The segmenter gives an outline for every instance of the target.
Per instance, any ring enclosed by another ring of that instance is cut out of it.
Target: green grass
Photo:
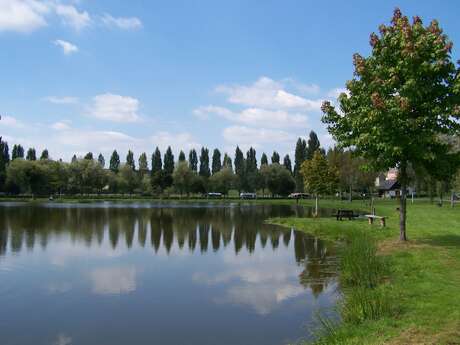
[[[349,257],[342,257],[340,279],[344,295],[341,303],[338,307],[343,320],[339,327],[323,320],[326,337],[317,343],[325,344],[460,344],[460,207],[452,208],[447,204],[443,208],[421,200],[408,205],[408,243],[399,243],[398,215],[396,201],[378,201],[376,204],[377,214],[388,216],[387,228],[382,229],[377,225],[369,226],[365,220],[345,221],[337,221],[333,219],[280,218],[269,220],[273,223],[290,226],[326,239],[342,241],[346,244],[343,253]],[[322,207],[366,209],[360,201],[350,205],[345,202],[323,201]],[[379,256],[389,265],[387,272],[384,267],[379,268]],[[356,234],[366,233],[364,239]],[[370,290],[367,286],[373,286]]]

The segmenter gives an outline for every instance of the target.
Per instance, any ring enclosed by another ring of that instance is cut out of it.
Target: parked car
[[[256,193],[251,193],[244,192],[240,193],[240,198],[243,199],[256,199],[257,197]]]
[[[307,193],[291,193],[288,197],[288,198],[295,199],[306,199],[310,198],[310,195]]]
[[[208,198],[220,198],[222,197],[222,193],[216,192],[210,192],[206,194]]]

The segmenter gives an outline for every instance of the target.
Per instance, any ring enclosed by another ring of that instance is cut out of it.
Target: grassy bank
[[[334,219],[322,219],[288,218],[272,219],[271,222],[295,228],[326,239],[339,240],[348,243],[344,253],[349,256],[347,267],[342,267],[341,283],[344,287],[344,305],[339,306],[343,320],[340,326],[330,325],[326,319],[326,336],[320,341],[324,344],[460,344],[460,207],[452,208],[447,204],[442,207],[419,201],[408,205],[408,231],[409,241],[403,244],[398,241],[398,217],[396,201],[380,201],[376,203],[377,214],[388,216],[387,228],[381,230],[378,225],[369,226],[366,221],[359,220],[338,222]],[[323,207],[363,209],[362,203],[348,204],[340,202],[327,201],[322,203]],[[370,277],[366,273],[376,272],[376,285],[367,290]],[[372,246],[375,245],[378,260],[382,260],[382,265],[373,263]],[[361,281],[350,283],[350,272]]]

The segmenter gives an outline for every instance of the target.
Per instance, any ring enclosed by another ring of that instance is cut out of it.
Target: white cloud
[[[56,122],[51,125],[51,128],[58,131],[70,130],[70,128],[69,124],[63,121],[59,121],[61,122]]]
[[[58,4],[55,8],[56,14],[62,18],[64,24],[68,25],[72,27],[78,31],[90,25],[91,21],[90,15],[85,11],[79,12],[73,5],[68,5]]]
[[[77,46],[69,42],[62,40],[59,39],[52,42],[56,45],[62,48],[63,52],[65,55],[69,55],[75,53],[79,50]]]
[[[240,112],[234,112],[226,108],[209,105],[211,106],[200,107],[194,110],[194,114],[199,118],[204,119],[208,119],[210,114],[215,114],[228,120],[246,125],[257,126],[265,126],[275,128],[297,127],[301,126],[303,127],[307,126],[307,118],[304,114],[296,113],[292,114],[284,110],[269,110],[258,108],[247,108]]]
[[[177,151],[181,149],[185,150],[189,150],[193,148],[197,148],[201,146],[190,133],[186,132],[176,133],[172,133],[165,131],[160,131],[151,136],[149,140],[152,145],[158,146],[161,150],[165,150],[169,145]]]
[[[137,272],[135,266],[125,266],[121,267],[116,267],[98,268],[91,271],[90,276],[93,285],[92,289],[93,293],[105,295],[108,294],[124,294],[132,292],[136,290],[136,276]]]
[[[336,99],[340,96],[341,93],[346,93],[348,96],[349,92],[346,88],[336,88],[331,90],[330,90],[327,95],[328,97]]]
[[[262,128],[255,129],[244,126],[232,126],[224,129],[223,136],[226,141],[235,145],[239,145],[244,148],[251,146],[255,148],[258,148],[267,143],[273,144],[288,143],[293,143],[295,140],[295,136],[285,131]]]
[[[140,19],[136,17],[114,17],[108,14],[104,14],[104,15],[101,19],[102,23],[107,26],[110,27],[116,27],[120,29],[127,30],[134,30],[142,28],[142,23]]]
[[[117,95],[109,93],[98,95],[93,98],[93,104],[90,110],[90,115],[91,115],[99,119],[117,122],[135,122],[140,120],[138,113],[139,103],[138,99],[126,96]]]
[[[9,116],[1,116],[0,122],[0,126],[2,125],[4,126],[16,128],[20,128],[24,126],[23,125],[20,121],[13,117]]]
[[[45,4],[41,2],[33,0],[0,0],[0,31],[31,32],[47,25],[45,17],[49,10],[49,7]]]
[[[256,82],[249,86],[241,85],[234,85],[230,86],[226,85],[217,86],[216,91],[227,95],[229,103],[244,105],[253,107],[257,107],[273,109],[290,109],[294,108],[301,109],[306,111],[319,110],[323,100],[313,100],[307,99],[289,92],[285,90],[283,83],[275,81],[267,77],[261,77]]]
[[[72,345],[72,337],[68,336],[64,334],[59,334],[56,339],[55,341],[54,339],[53,345]]]
[[[48,96],[50,97],[46,97],[45,100],[51,103],[56,104],[74,104],[78,102],[78,98],[77,97],[65,96],[61,97],[53,96]]]

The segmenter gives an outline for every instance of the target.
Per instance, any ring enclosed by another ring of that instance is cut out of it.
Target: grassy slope
[[[378,240],[381,255],[389,255],[392,265],[391,283],[401,309],[400,316],[396,319],[382,319],[357,326],[345,325],[341,329],[348,344],[460,344],[460,208],[451,208],[447,203],[443,208],[424,202],[417,202],[413,205],[408,204],[408,229],[409,243],[401,244],[398,240],[398,214],[396,210],[397,205],[395,201],[376,202],[377,214],[388,216],[387,229],[381,230],[377,225],[369,226],[366,221],[359,220],[338,222],[334,219],[301,219],[289,218],[272,220],[272,222],[288,226],[329,239],[339,239],[345,232],[363,228],[373,233]],[[351,208],[349,203],[326,201],[321,206]],[[362,202],[354,202],[353,208],[364,209]]]

